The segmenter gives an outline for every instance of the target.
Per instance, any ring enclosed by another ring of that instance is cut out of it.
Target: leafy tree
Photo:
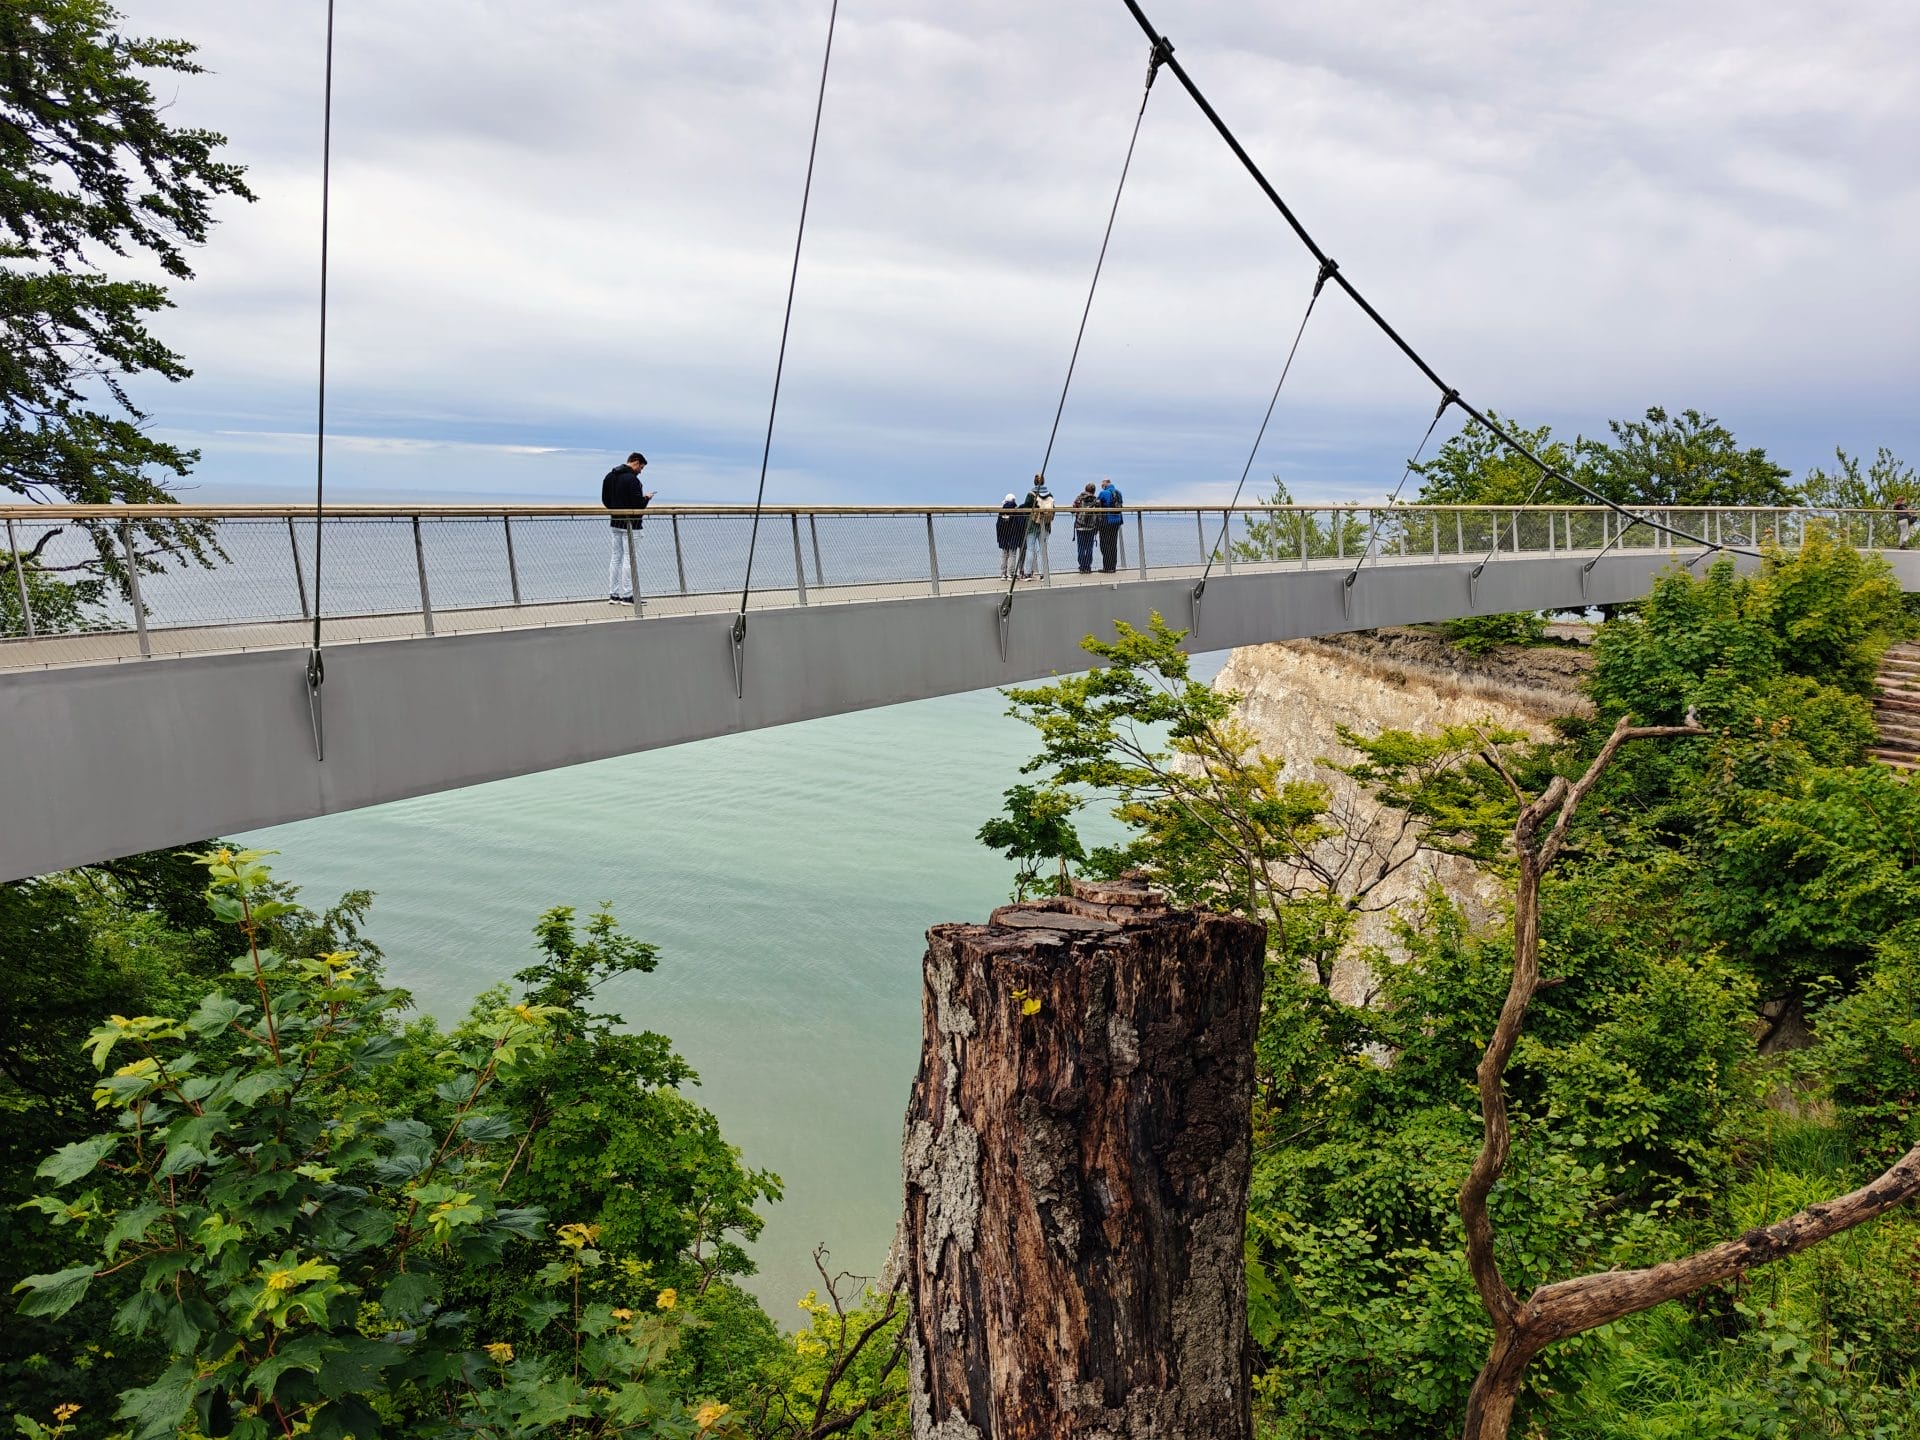
[[[210,232],[214,199],[225,194],[251,200],[240,167],[219,158],[224,136],[172,124],[147,75],[201,73],[184,41],[130,38],[115,29],[121,17],[101,0],[0,0],[0,160],[8,180],[0,189],[0,440],[0,489],[37,501],[164,503],[172,498],[167,485],[188,473],[199,456],[149,435],[127,384],[138,376],[183,380],[189,373],[180,357],[147,330],[149,319],[170,304],[164,283],[110,275],[111,259],[146,259],[175,281],[191,278],[188,255]],[[87,526],[92,551],[76,573],[60,573],[44,559],[45,534],[29,556],[37,579],[122,577],[117,538],[109,527]],[[205,561],[213,551],[208,529],[181,522],[138,525],[145,562],[157,566],[159,554],[182,552]],[[50,629],[62,619],[57,605],[49,604]]]
[[[1324,524],[1317,511],[1294,510],[1246,520],[1243,539],[1229,541],[1234,560],[1248,562],[1272,562],[1343,555],[1358,558],[1367,538],[1367,524],[1352,510],[1329,510]],[[1290,506],[1295,503],[1288,487],[1275,475],[1272,490],[1263,503],[1272,506]]]
[[[0,952],[12,961],[8,984],[0,990],[0,1211],[8,1215],[8,1245],[0,1259],[0,1292],[8,1290],[25,1275],[67,1263],[68,1237],[40,1214],[17,1208],[39,1190],[33,1169],[46,1154],[95,1133],[99,1118],[89,1099],[94,1073],[86,1058],[86,1038],[103,1015],[186,1014],[228,966],[232,942],[205,907],[203,872],[184,850],[134,856],[78,871],[0,886]],[[0,1328],[0,1414],[44,1393],[68,1356],[74,1373],[64,1395],[94,1417],[110,1413],[121,1376],[147,1358],[138,1342],[107,1339],[113,1304],[101,1290],[60,1320],[23,1316]],[[373,960],[379,953],[358,934],[370,898],[360,891],[320,914],[296,906],[264,922],[271,947],[301,955],[358,946]],[[277,887],[274,898],[291,901],[292,891]]]
[[[663,1373],[681,1322],[672,1286],[617,1306],[592,1298],[590,1281],[604,1265],[597,1226],[568,1221],[548,1239],[542,1211],[503,1203],[502,1183],[523,1141],[500,1091],[526,1064],[551,1054],[566,1007],[519,1002],[466,1029],[428,1105],[434,1124],[381,1101],[376,1077],[407,1048],[389,1018],[401,999],[378,986],[347,951],[285,958],[263,944],[267,926],[286,914],[257,852],[207,854],[213,911],[244,938],[231,987],[207,992],[187,1017],[115,1015],[90,1035],[97,1105],[113,1116],[109,1129],[60,1148],[38,1170],[53,1192],[32,1203],[54,1225],[75,1230],[95,1251],[82,1263],[21,1281],[22,1314],[59,1317],[103,1280],[125,1286],[114,1327],[164,1349],[156,1375],[122,1393],[119,1413],[137,1440],[197,1431],[260,1440],[273,1433],[324,1436],[535,1434],[564,1423],[573,1434],[685,1436],[733,1431],[725,1403],[683,1404]],[[513,1244],[549,1246],[520,1303],[529,1345],[469,1334],[443,1302],[470,1271],[498,1265]]]
[[[1672,416],[1660,406],[1652,406],[1639,421],[1609,421],[1610,441],[1579,439],[1575,447],[1582,483],[1617,504],[1640,507],[1740,506],[1785,507],[1802,503],[1802,490],[1789,483],[1789,471],[1768,459],[1762,447],[1741,448],[1727,427],[1691,408]]]
[[[975,837],[984,845],[1003,850],[1007,858],[1018,862],[1013,897],[1016,902],[1024,899],[1028,890],[1042,886],[1042,867],[1049,861],[1057,863],[1057,874],[1046,882],[1052,894],[1069,894],[1070,862],[1083,862],[1087,857],[1070,817],[1078,807],[1078,799],[1061,788],[1016,785],[1003,793],[1006,815],[983,823]]]
[[[1817,467],[1808,471],[1802,482],[1806,503],[1824,509],[1884,509],[1903,499],[1911,504],[1920,502],[1920,481],[1911,465],[1904,464],[1889,450],[1881,446],[1863,474],[1860,460],[1840,448],[1835,451],[1837,469],[1833,473]]]
[[[1040,792],[1055,796],[1063,811],[1106,801],[1135,837],[1122,845],[1098,848],[1086,858],[1090,872],[1108,876],[1144,863],[1177,900],[1244,913],[1269,923],[1279,947],[1329,968],[1338,949],[1354,894],[1328,901],[1335,875],[1316,846],[1331,833],[1323,821],[1327,791],[1315,782],[1282,780],[1280,762],[1259,754],[1250,734],[1231,714],[1236,698],[1190,678],[1182,637],[1156,614],[1145,632],[1118,621],[1111,643],[1088,637],[1082,645],[1102,666],[1046,686],[1009,689],[1010,713],[1036,727],[1042,748],[1022,771],[1045,773]],[[982,828],[983,841],[1000,849],[1021,822],[1018,816]],[[1019,802],[1031,814],[1036,801]]]
[[[1475,420],[1470,419],[1460,431],[1449,438],[1433,458],[1413,464],[1413,472],[1420,477],[1419,503],[1429,505],[1486,506],[1517,506],[1532,503],[1554,504],[1585,503],[1584,498],[1555,478],[1542,481],[1540,469]],[[1490,411],[1490,415],[1551,467],[1564,473],[1572,469],[1575,457],[1567,444],[1552,437],[1550,427],[1527,428]]]

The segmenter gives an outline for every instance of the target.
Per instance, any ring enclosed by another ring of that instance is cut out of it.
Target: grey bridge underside
[[[12,879],[153,848],[730,733],[1085,669],[1084,635],[1110,635],[1115,618],[1143,627],[1156,610],[1176,627],[1193,627],[1190,578],[1020,588],[1001,660],[997,594],[947,595],[754,612],[746,646],[744,698],[736,698],[727,616],[690,615],[356,643],[328,649],[324,700],[326,762],[315,762],[300,649],[223,653],[0,674],[0,879]],[[1611,553],[1582,582],[1580,553],[1496,560],[1469,591],[1470,561],[1401,562],[1366,568],[1343,605],[1343,574],[1321,568],[1213,575],[1190,650],[1211,650],[1388,625],[1638,599],[1675,558],[1670,552]],[[1888,553],[1904,588],[1920,588],[1920,554]]]

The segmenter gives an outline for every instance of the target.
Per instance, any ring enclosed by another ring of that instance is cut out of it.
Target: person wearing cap
[[[1020,512],[1018,500],[1014,494],[1008,492],[996,520],[996,537],[1000,555],[1000,578],[1009,580],[1017,578],[1026,522]]]
[[[611,511],[639,511],[647,505],[656,492],[643,490],[639,477],[647,463],[645,456],[635,450],[624,463],[613,467],[602,479],[602,506]],[[635,579],[630,570],[629,530],[643,529],[643,516],[616,513],[611,517],[612,543],[609,578],[609,601],[613,603],[633,603]]]

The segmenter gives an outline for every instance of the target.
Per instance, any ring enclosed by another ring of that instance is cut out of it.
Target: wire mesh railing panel
[[[486,517],[461,518],[431,517],[421,521],[420,552],[415,565],[424,564],[430,606],[436,610],[509,606],[513,603],[512,580],[507,561],[506,535],[499,520]]]
[[[1002,512],[931,516],[940,575],[943,581],[996,580],[1001,576],[1001,552],[997,534]],[[1047,551],[1055,568],[1073,569],[1073,520],[1070,512],[1061,511],[1055,520]],[[926,550],[924,533],[920,549]]]
[[[626,533],[613,530],[605,518],[562,516],[504,516],[496,521],[503,580],[510,592],[516,578],[522,605],[537,605],[605,598],[610,592],[610,563],[615,537]],[[645,530],[635,533],[637,558],[645,541]]]
[[[44,636],[111,625],[108,615],[98,614],[99,602],[88,603],[89,597],[103,596],[109,588],[94,536],[76,523],[21,519],[10,521],[0,561],[6,568],[0,584],[0,637]]]
[[[318,603],[323,619],[365,615],[419,613],[421,606],[418,565],[414,546],[413,527],[410,517],[328,517],[323,523]],[[310,520],[296,528],[306,565],[313,562],[314,528]]]
[[[817,533],[823,565],[820,579],[810,567],[809,581],[829,587],[902,586],[931,585],[934,557],[943,576],[989,576],[998,573],[998,551],[990,519],[975,527],[967,516],[947,517],[948,543],[940,544],[942,527],[936,522],[932,557],[929,549],[927,516],[910,514],[824,515],[805,517],[803,547],[811,567],[813,538]],[[784,568],[790,584],[793,566],[790,559]]]
[[[296,537],[284,518],[228,517],[214,525],[211,544],[187,552],[137,540],[141,562],[140,588],[149,630],[193,628],[304,618],[308,613],[310,574],[296,558]],[[114,616],[121,629],[133,625],[130,605]]]

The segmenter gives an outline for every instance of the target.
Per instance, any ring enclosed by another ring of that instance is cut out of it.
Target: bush
[[[1457,648],[1471,655],[1483,655],[1508,645],[1538,645],[1546,639],[1546,620],[1540,612],[1513,612],[1502,614],[1466,617],[1445,622],[1443,629],[1448,641]]]

